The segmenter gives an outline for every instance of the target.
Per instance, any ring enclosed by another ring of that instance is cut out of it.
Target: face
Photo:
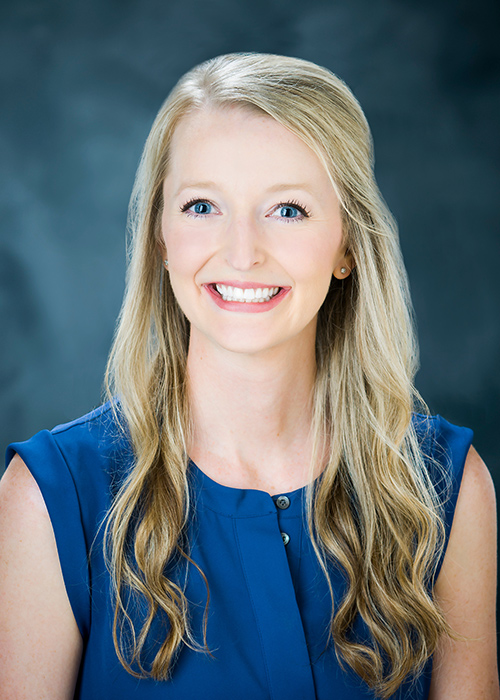
[[[191,339],[200,344],[233,352],[255,354],[292,343],[303,343],[305,348],[314,348],[317,314],[326,296],[333,274],[340,278],[347,276],[352,266],[351,260],[345,256],[339,203],[325,169],[316,154],[300,139],[272,118],[237,107],[200,111],[186,117],[177,127],[172,140],[170,169],[164,183],[164,208],[162,216],[163,256],[168,259],[168,274],[179,305],[191,323]]]

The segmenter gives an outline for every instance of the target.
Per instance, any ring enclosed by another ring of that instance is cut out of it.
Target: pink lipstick
[[[202,285],[219,308],[230,311],[234,311],[244,313],[261,313],[272,309],[280,303],[283,298],[287,295],[291,288],[272,285],[265,285],[249,282],[224,281]]]

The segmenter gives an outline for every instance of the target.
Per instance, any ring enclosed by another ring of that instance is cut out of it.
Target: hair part
[[[148,137],[136,177],[129,212],[130,243],[127,288],[104,381],[120,423],[130,436],[136,461],[114,502],[106,520],[105,549],[115,593],[114,643],[122,665],[133,675],[167,679],[182,643],[195,650],[206,650],[207,600],[203,644],[195,640],[189,626],[188,604],[183,589],[163,575],[167,563],[176,557],[203,572],[190,558],[185,535],[190,509],[187,476],[188,452],[192,430],[186,383],[189,324],[175,298],[160,257],[163,183],[168,171],[172,138],[179,121],[197,110],[237,106],[267,114],[301,138],[317,154],[327,171],[341,204],[345,241],[356,265],[349,278],[341,281],[334,279],[318,316],[316,347],[317,372],[314,395],[312,472],[317,459],[325,463],[320,478],[308,488],[307,508],[310,535],[333,598],[330,634],[338,657],[382,697],[390,697],[409,674],[418,674],[443,634],[452,634],[431,592],[437,564],[445,545],[441,498],[430,479],[412,419],[414,408],[428,412],[413,384],[418,361],[411,302],[395,224],[374,182],[372,137],[363,112],[347,86],[330,71],[305,60],[268,54],[238,53],[216,57],[197,66],[181,78],[161,108]],[[160,614],[168,616],[169,630],[149,669],[140,660],[153,619]],[[341,566],[350,582],[343,600],[335,601],[328,574],[330,565]],[[129,611],[130,595],[146,600],[148,613],[139,632]],[[371,645],[352,638],[353,621],[360,614],[372,635]]]

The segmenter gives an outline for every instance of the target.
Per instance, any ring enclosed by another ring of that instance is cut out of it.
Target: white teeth
[[[250,302],[256,302],[260,303],[268,301],[279,292],[280,287],[262,288],[248,288],[244,289],[227,285],[215,284],[217,290],[225,301]]]

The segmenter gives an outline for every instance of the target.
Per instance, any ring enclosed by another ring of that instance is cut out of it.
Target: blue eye
[[[299,211],[296,207],[290,206],[286,205],[288,206],[282,206],[280,209],[280,216],[283,218],[295,218],[299,215]]]
[[[196,202],[196,204],[193,204],[193,209],[195,214],[209,214],[212,207],[212,205],[207,202]]]
[[[210,213],[211,205],[207,202],[198,202],[193,205],[193,209],[196,214],[206,214]]]
[[[275,210],[279,213],[277,217],[288,222],[302,221],[306,218],[310,218],[310,213],[305,206],[296,201],[286,201],[278,204]]]
[[[192,199],[181,207],[181,212],[184,212],[191,216],[198,216],[202,217],[208,214],[210,214],[213,207],[213,205],[205,200],[197,199]]]

